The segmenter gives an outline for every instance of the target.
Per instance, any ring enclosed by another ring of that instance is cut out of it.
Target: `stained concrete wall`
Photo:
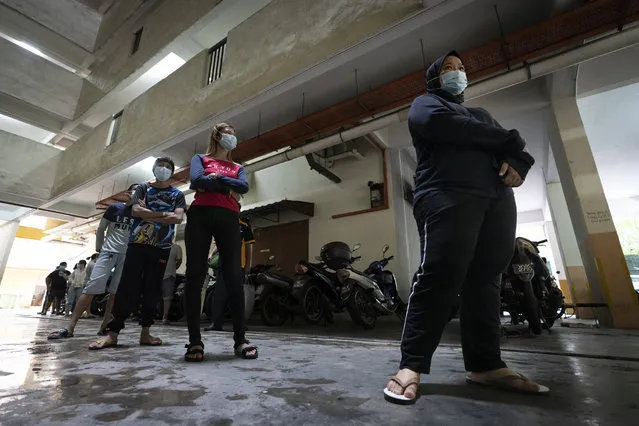
[[[183,32],[216,6],[222,0],[181,0],[179,1],[167,1],[163,3],[136,26],[131,34],[118,35],[119,46],[109,54],[93,63],[90,68],[91,73],[87,78],[87,88],[83,90],[78,105],[78,115],[84,112],[103,97],[107,93],[138,70]],[[143,27],[142,36],[138,51],[131,55],[131,49],[135,31]],[[121,11],[122,14],[132,12],[128,9]],[[112,25],[111,21],[107,21],[104,25]],[[112,30],[106,27],[105,33]]]
[[[97,51],[118,29],[122,24],[145,0],[129,0],[125,1],[115,1],[102,18],[99,28],[95,43],[95,47]]]
[[[222,78],[210,86],[204,86],[207,57],[206,51],[196,56],[181,68],[126,107],[124,111],[117,144],[105,152],[103,142],[94,138],[93,132],[81,139],[64,153],[65,162],[86,165],[86,167],[63,169],[56,179],[54,194],[60,194],[104,173],[124,161],[141,155],[177,134],[202,122],[213,114],[225,111],[244,100],[263,91],[275,83],[294,76],[311,66],[378,32],[398,20],[420,9],[423,3],[418,0],[275,0],[229,33],[226,59]]]
[[[0,131],[0,183],[0,191],[46,200],[50,197],[54,177],[58,170],[58,166],[63,153],[57,149],[10,133]]]
[[[67,118],[73,118],[76,104],[82,85],[82,79],[36,55],[31,53],[12,43],[0,38],[0,91],[46,110]]]

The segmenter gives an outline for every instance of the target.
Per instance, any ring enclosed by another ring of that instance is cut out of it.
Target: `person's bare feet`
[[[418,391],[418,384],[412,384],[408,386],[404,389],[396,382],[394,380],[390,380],[387,384],[386,388],[391,392],[397,395],[402,395],[409,399],[415,399]],[[398,372],[395,376],[400,382],[405,383],[415,382],[419,383],[420,379],[420,373],[405,368],[398,371]]]
[[[109,332],[104,338],[97,341],[93,343],[89,346],[89,349],[94,350],[98,350],[110,347],[114,347],[118,345],[117,344],[118,334],[113,332]]]
[[[471,372],[468,378],[471,382],[497,387],[504,390],[509,390],[528,393],[548,393],[550,389],[533,381],[508,368],[501,368],[499,369],[483,372]]]
[[[162,344],[162,342],[160,338],[155,337],[150,334],[150,330],[148,327],[144,327],[141,331],[139,344],[145,346],[158,346]]]

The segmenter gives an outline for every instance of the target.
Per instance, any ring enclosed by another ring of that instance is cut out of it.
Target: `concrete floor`
[[[94,340],[98,324],[96,320],[81,320],[74,339],[53,342],[45,340],[47,333],[67,322],[61,318],[40,318],[32,312],[0,312],[0,319],[4,326],[0,331],[0,425],[90,424],[277,425],[371,424],[432,425],[625,425],[636,424],[639,412],[639,334],[601,329],[555,329],[555,333],[533,339],[517,338],[504,340],[504,358],[509,365],[551,387],[552,395],[548,397],[511,395],[466,385],[455,323],[451,324],[444,339],[446,343],[436,354],[432,374],[423,377],[422,396],[414,407],[401,407],[385,403],[381,392],[388,376],[395,372],[399,355],[396,339],[399,333],[397,321],[384,321],[371,333],[347,327],[309,328],[302,334],[292,334],[288,328],[268,333],[253,325],[249,336],[260,348],[260,359],[254,362],[232,357],[230,333],[205,333],[207,360],[200,364],[187,364],[182,361],[186,332],[183,326],[157,326],[154,333],[165,340],[165,346],[144,349],[137,345],[137,326],[131,326],[123,331],[120,348],[90,353],[86,346]]]

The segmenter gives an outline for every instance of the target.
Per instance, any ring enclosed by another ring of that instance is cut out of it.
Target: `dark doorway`
[[[281,267],[280,273],[289,276],[293,276],[296,263],[300,260],[308,260],[309,228],[308,221],[301,221],[275,226],[255,229],[254,234],[256,242],[252,246],[251,266],[261,263],[266,263],[271,255],[275,256],[275,263]]]

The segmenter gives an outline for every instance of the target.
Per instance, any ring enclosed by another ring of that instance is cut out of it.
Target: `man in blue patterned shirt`
[[[153,167],[156,182],[141,184],[132,196],[132,214],[134,218],[122,274],[121,283],[116,294],[112,320],[107,325],[107,334],[105,338],[90,345],[90,349],[101,349],[117,345],[118,334],[124,327],[125,320],[137,307],[141,295],[142,305],[139,323],[142,328],[140,338],[140,345],[161,345],[161,340],[150,335],[149,327],[153,324],[157,304],[161,295],[162,281],[175,231],[175,225],[181,223],[186,206],[184,194],[170,184],[175,167],[173,161],[167,157],[161,157],[156,160]]]

